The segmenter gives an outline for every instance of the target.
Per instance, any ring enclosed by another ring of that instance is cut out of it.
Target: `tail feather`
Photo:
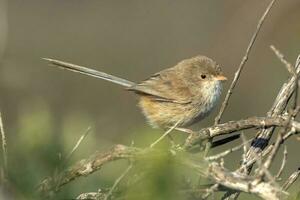
[[[69,70],[75,72],[98,78],[112,82],[129,88],[136,84],[135,83],[109,74],[92,69],[85,67],[62,61],[57,60],[48,58],[42,58],[47,61],[51,64],[58,67]]]

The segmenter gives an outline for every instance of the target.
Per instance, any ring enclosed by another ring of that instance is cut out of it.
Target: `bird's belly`
[[[214,88],[209,88],[205,91],[200,99],[195,99],[193,103],[183,104],[168,102],[163,102],[157,101],[152,98],[148,96],[141,96],[140,99],[139,106],[142,110],[148,121],[153,127],[164,127],[171,126],[177,123],[179,127],[189,126],[196,122],[201,120],[209,114],[215,106],[220,96],[221,90],[221,86],[216,84]]]
[[[148,121],[153,127],[164,127],[171,126],[175,124],[179,121],[182,121],[177,126],[181,126],[190,119],[188,119],[191,115],[187,113],[191,109],[184,105],[175,103],[167,102],[162,102],[156,101],[149,97],[145,96],[141,96],[140,99],[139,106],[142,110]]]

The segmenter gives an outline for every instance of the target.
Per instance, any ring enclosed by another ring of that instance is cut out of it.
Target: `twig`
[[[277,180],[281,180],[281,178],[280,178],[285,167],[287,160],[287,156],[288,154],[286,145],[284,145],[283,157],[282,161],[281,166],[276,176],[275,177]]]
[[[292,76],[284,83],[277,96],[271,108],[267,114],[267,116],[271,117],[275,117],[281,114],[285,109],[294,91],[295,87],[295,83],[296,77]],[[269,141],[271,137],[274,130],[274,127],[264,127],[264,129],[258,132],[256,137],[252,143],[251,147],[247,153],[247,160],[252,160],[255,155],[256,154],[260,152],[265,148]],[[300,70],[300,65],[296,65],[296,71],[298,75]],[[249,172],[244,172],[246,173],[250,172],[248,171]]]
[[[66,157],[66,162],[71,158],[74,153],[78,148],[81,143],[86,137],[89,133],[91,129],[91,127],[88,127],[84,134],[82,135],[81,136],[78,140],[75,145],[71,151]]]
[[[204,199],[202,200],[206,199],[212,194],[218,190],[219,186],[219,184],[215,184],[211,186],[212,187],[207,188],[205,194],[201,196],[201,199]]]
[[[288,119],[285,117],[252,117],[242,120],[235,121],[231,121],[224,123],[201,129],[200,131],[194,134],[192,134],[186,139],[185,144],[185,148],[189,149],[201,142],[203,140],[205,140],[209,138],[213,138],[218,136],[232,133],[238,131],[253,128],[267,128],[275,126],[283,127],[285,126]],[[300,123],[293,120],[289,125],[289,128],[293,128],[298,131],[300,127]]]
[[[272,149],[271,153],[269,155],[264,164],[264,167],[267,169],[269,169],[279,149],[281,142],[282,142],[283,134],[284,133],[280,132],[277,137],[276,141],[273,148]],[[283,129],[285,129],[284,127]]]
[[[295,75],[296,75],[296,73],[295,69],[292,65],[291,63],[290,63],[285,59],[283,54],[273,45],[271,45],[270,48],[275,54],[278,58],[285,66],[290,74]]]
[[[281,195],[282,195],[282,191],[278,188],[275,187],[271,184],[267,182],[257,182],[256,179],[251,178],[248,176],[241,176],[238,174],[230,172],[225,169],[221,167],[220,167],[218,163],[213,162],[209,166],[209,171],[208,175],[217,183],[231,189],[245,192],[255,194],[264,199],[271,200],[279,200]]]
[[[247,143],[248,143],[252,140],[248,140],[239,145],[235,147],[229,149],[218,154],[204,158],[208,161],[218,160],[219,159],[226,156],[231,153],[239,150],[246,145],[244,144]]]
[[[289,189],[289,188],[297,179],[300,175],[300,166],[295,172],[290,175],[290,176],[283,185],[282,187],[285,191]]]
[[[68,162],[74,153],[78,148],[81,143],[88,134],[90,131],[91,127],[88,127],[84,134],[82,135],[76,143],[72,150],[70,152],[66,157],[66,159],[61,163],[62,164],[58,167],[61,168],[65,167]],[[53,187],[59,187],[61,184],[62,178],[64,177],[58,177],[55,181],[56,186]]]
[[[249,148],[249,143],[252,139],[247,141],[247,140],[243,132],[241,133],[241,137],[243,144],[242,142],[243,148],[242,161],[245,162],[246,158],[246,154]]]
[[[294,111],[297,107],[298,103],[298,95],[299,81],[298,83],[299,79],[299,75],[296,74],[295,87],[294,92],[295,90],[294,101],[294,106],[293,104]],[[300,54],[299,54],[296,60],[295,67],[296,68],[298,68],[300,64]]]
[[[275,143],[270,153],[265,162],[266,163],[262,163],[260,159],[256,160],[258,161],[259,168],[258,172],[258,176],[260,179],[261,180],[263,179],[265,175],[271,180],[274,185],[275,181],[275,178],[269,173],[269,169],[279,149],[281,141],[282,141],[282,134],[284,133],[279,133]]]
[[[7,148],[6,135],[5,135],[3,123],[1,111],[0,114],[0,128],[2,143],[2,147],[3,163],[3,175],[4,180],[6,179],[7,165]]]
[[[104,200],[108,200],[111,195],[112,194],[114,190],[120,182],[126,175],[131,169],[133,166],[133,165],[131,162],[130,164],[122,174],[117,178],[112,187],[111,187]]]
[[[219,112],[216,118],[215,119],[215,124],[217,124],[219,123],[224,112],[228,104],[231,94],[232,94],[235,87],[242,71],[248,59],[249,54],[254,44],[258,34],[261,28],[264,21],[265,21],[266,17],[271,9],[276,0],[272,0],[271,2],[266,9],[264,13],[260,19],[258,23],[255,31],[246,50],[246,52],[240,64],[238,69],[235,74],[234,78],[227,93],[224,101],[223,102]]]
[[[79,195],[76,199],[77,200],[98,200],[100,199],[99,194],[98,192],[90,192],[88,193],[83,193]]]
[[[284,64],[291,75],[295,76],[296,80],[295,78],[294,93],[295,93],[294,96],[293,109],[296,109],[298,100],[298,78],[299,78],[297,74],[296,70],[299,66],[300,62],[300,55],[298,55],[298,56],[295,63],[295,67],[291,66],[293,65],[285,59],[283,54],[273,45],[270,46],[271,49],[283,64]]]
[[[98,170],[104,165],[109,162],[122,159],[130,159],[135,156],[143,154],[149,153],[151,149],[144,150],[132,147],[128,147],[123,145],[115,145],[111,150],[103,153],[97,153],[91,156],[87,159],[82,160],[78,162],[72,166],[68,169],[54,177],[47,178],[40,183],[38,190],[43,194],[47,194],[52,191],[55,192],[59,191],[60,188],[66,184],[82,176],[86,176],[93,173]]]
[[[100,169],[104,165],[115,160],[122,159],[135,160],[139,158],[143,158],[151,159],[150,155],[157,157],[168,152],[162,152],[160,153],[151,148],[147,148],[147,150],[140,149],[121,145],[117,145],[109,151],[104,153],[99,153],[85,160],[79,162],[64,172],[59,175],[61,180],[59,187],[52,188],[53,184],[57,178],[55,177],[49,178],[43,181],[39,191],[48,193],[51,191],[55,192],[59,190],[62,186],[72,181],[81,176],[85,176],[90,174]],[[203,165],[194,164],[182,157],[178,157],[178,162],[185,166],[195,170],[202,176],[210,179],[221,186],[234,190],[246,192],[253,194],[266,199],[270,199],[274,200],[278,199],[282,192],[275,187],[271,184],[266,182],[257,182],[251,177],[247,175],[240,175],[236,173],[231,172],[224,168],[216,162],[207,163],[203,160]],[[151,154],[147,153],[152,152]],[[122,175],[120,179],[122,179]],[[118,184],[118,180],[116,184]]]
[[[182,120],[178,120],[178,122],[177,122],[170,128],[160,137],[150,145],[150,148],[152,148],[163,139],[170,134],[170,132],[174,130],[181,121]]]

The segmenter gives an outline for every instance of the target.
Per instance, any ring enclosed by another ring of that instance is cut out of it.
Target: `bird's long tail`
[[[57,60],[48,58],[42,58],[47,61],[54,66],[60,67],[60,68],[69,70],[75,72],[83,74],[94,77],[105,80],[124,86],[128,88],[129,88],[136,84],[135,83],[109,74],[92,69],[85,67],[62,61]]]

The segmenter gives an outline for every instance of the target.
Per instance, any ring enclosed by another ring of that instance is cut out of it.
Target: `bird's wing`
[[[172,69],[167,69],[165,70],[155,74],[149,78],[144,81],[129,88],[127,89],[138,93],[140,93],[152,96],[153,99],[157,101],[165,102],[169,102],[183,104],[190,103],[191,99],[191,94],[189,89],[187,85],[179,75]]]

